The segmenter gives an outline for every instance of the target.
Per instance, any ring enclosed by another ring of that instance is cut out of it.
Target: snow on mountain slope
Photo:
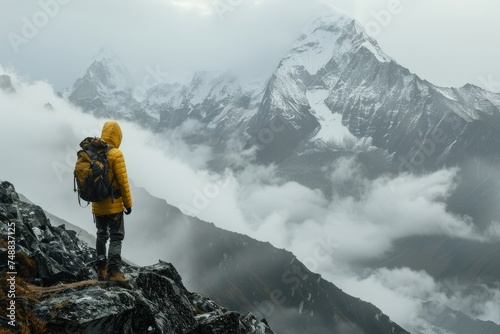
[[[141,105],[141,109],[148,115],[158,121],[161,119],[161,111],[170,108],[180,108],[185,97],[186,91],[186,87],[178,83],[174,84],[162,83],[152,87],[146,92],[145,97]]]
[[[438,93],[439,93],[444,97],[450,100],[454,101],[458,101],[455,92],[454,93],[453,89],[440,87],[434,86],[434,87]]]
[[[312,110],[313,115],[320,121],[321,128],[317,134],[311,139],[312,141],[321,140],[326,143],[332,142],[338,145],[342,143],[346,139],[357,141],[357,138],[351,134],[348,128],[342,124],[342,117],[339,113],[334,113],[326,106],[325,101],[329,94],[329,90],[324,89],[322,90],[309,90],[306,95]]]
[[[280,63],[269,83],[259,111],[249,124],[249,133],[255,137],[277,114],[285,124],[286,130],[276,136],[281,143],[288,145],[287,154],[282,154],[283,158],[292,153],[294,148],[305,142],[314,142],[320,139],[337,143],[350,132],[358,137],[356,132],[345,130],[346,123],[343,113],[346,100],[342,94],[348,98],[352,96],[371,95],[376,103],[381,103],[378,92],[373,87],[373,79],[370,75],[376,66],[391,66],[394,62],[391,58],[384,54],[378,45],[355,20],[340,14],[335,14],[315,20],[306,27],[291,49]],[[354,70],[365,71],[364,76],[358,76],[354,92],[342,88]],[[274,152],[262,154],[271,156],[283,149],[269,145],[265,148]],[[332,106],[332,100],[340,106]],[[321,96],[321,101],[315,100]],[[326,147],[318,142],[321,147]]]
[[[220,84],[220,79],[221,75],[217,72],[210,72],[205,71],[201,72],[196,72],[193,77],[189,86],[189,90],[187,94],[187,98],[191,104],[195,105],[203,102],[207,98],[211,91],[216,85]]]
[[[412,73],[383,52],[376,41],[354,20],[339,14],[320,18],[308,25],[288,53],[280,63],[268,85],[261,107],[250,123],[248,132],[255,136],[276,116],[286,123],[287,130],[276,135],[280,144],[267,145],[261,156],[277,156],[279,161],[290,156],[301,146],[317,142],[318,138],[333,139],[330,131],[333,123],[346,127],[352,135],[358,138],[368,137],[373,139],[373,145],[396,155],[392,156],[397,162],[401,155],[420,151],[420,145],[442,131],[447,133],[445,142],[441,143],[423,163],[413,163],[414,156],[403,157],[418,168],[431,168],[432,162],[444,163],[451,154],[458,158],[458,151],[453,154],[451,147],[469,123],[477,120],[500,130],[500,94],[491,93],[471,85],[458,88],[437,87]],[[325,94],[325,90],[330,93],[319,101],[314,98],[315,94]],[[318,150],[329,149],[323,145],[319,145]]]
[[[390,62],[392,59],[385,54],[380,48],[377,43],[373,41],[375,40],[370,39],[369,41],[366,41],[360,46],[365,48],[371,52],[380,62]]]
[[[465,104],[474,112],[470,115],[476,119],[480,119],[480,114],[487,114],[491,116],[498,116],[500,112],[499,108],[500,94],[488,92],[481,88],[470,84],[468,84],[463,87],[456,89],[459,93],[464,104]]]

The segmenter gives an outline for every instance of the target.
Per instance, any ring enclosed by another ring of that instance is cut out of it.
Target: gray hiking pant
[[[125,235],[123,213],[123,212],[116,214],[101,216],[95,216],[95,220],[97,231],[96,251],[97,255],[97,266],[102,268],[106,263],[106,246],[108,239],[110,240],[107,260],[108,272],[112,273],[120,270],[121,266],[121,257],[122,241]]]

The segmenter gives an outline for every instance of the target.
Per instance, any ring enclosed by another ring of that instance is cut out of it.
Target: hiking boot
[[[115,282],[120,286],[127,289],[132,289],[132,287],[129,282],[129,280],[120,272],[121,271],[111,272],[108,278],[108,281],[113,282]]]
[[[107,270],[107,266],[102,266],[104,267],[99,268],[97,272],[98,280],[99,281],[106,281],[107,279],[108,274]]]

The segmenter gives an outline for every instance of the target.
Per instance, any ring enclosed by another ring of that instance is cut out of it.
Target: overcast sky
[[[0,64],[32,80],[41,79],[47,80],[59,90],[71,84],[84,73],[92,58],[103,46],[115,51],[130,69],[135,79],[140,80],[147,75],[147,68],[157,68],[174,76],[195,70],[223,70],[231,68],[251,74],[265,75],[271,73],[306,23],[319,16],[327,14],[337,6],[357,19],[374,34],[384,50],[401,64],[422,77],[436,84],[446,86],[461,86],[468,82],[480,85],[491,90],[500,91],[500,44],[497,34],[500,30],[500,2],[496,0],[293,0],[144,0],[140,1],[122,0],[87,0],[83,1],[67,0],[14,1],[0,0]]]

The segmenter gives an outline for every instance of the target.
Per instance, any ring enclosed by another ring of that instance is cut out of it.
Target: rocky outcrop
[[[188,292],[175,268],[170,264],[161,261],[149,267],[137,268],[129,267],[125,270],[133,285],[133,290],[128,290],[117,287],[109,287],[105,284],[99,284],[95,281],[86,281],[74,284],[56,286],[47,290],[55,293],[52,297],[37,304],[34,309],[36,315],[46,323],[49,331],[61,332],[110,333],[236,333],[273,333],[268,326],[250,314],[243,316],[235,312],[231,312],[198,294]]]
[[[12,331],[36,333],[173,333],[224,334],[228,333],[247,334],[274,334],[270,327],[250,313],[244,315],[231,311],[196,293],[189,292],[184,286],[181,277],[172,265],[162,261],[147,267],[136,267],[124,263],[123,270],[134,288],[130,290],[97,281],[93,263],[95,259],[94,251],[77,238],[75,231],[66,230],[64,226],[53,227],[41,208],[33,204],[21,201],[12,184],[3,181],[0,185],[0,256],[2,261],[1,284],[4,291],[8,291],[11,277],[14,286],[13,295],[1,296],[0,305],[5,310],[14,300],[16,307],[11,318],[0,318],[0,327]]]

